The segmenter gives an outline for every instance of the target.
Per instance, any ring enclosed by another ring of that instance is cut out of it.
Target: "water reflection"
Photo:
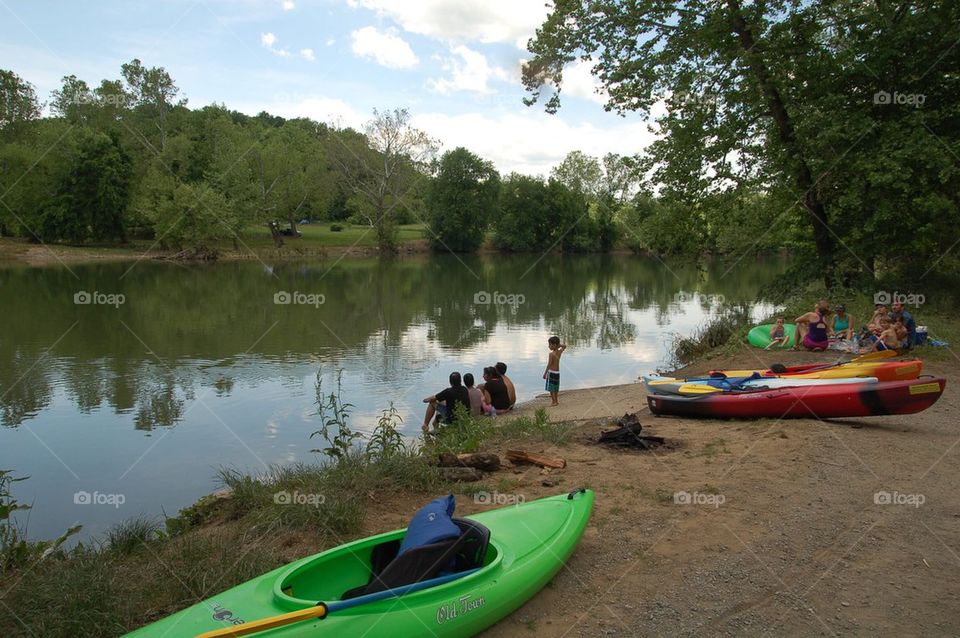
[[[367,376],[387,385],[396,385],[434,363],[441,353],[454,354],[485,344],[498,328],[534,328],[563,335],[570,346],[608,351],[636,341],[639,329],[629,312],[653,310],[651,320],[661,328],[680,313],[710,314],[723,303],[753,300],[756,292],[782,265],[775,264],[722,276],[725,268],[721,263],[664,265],[654,260],[611,256],[545,258],[531,270],[529,257],[517,256],[415,258],[396,261],[344,260],[331,270],[327,263],[279,263],[267,269],[255,262],[194,266],[105,264],[74,268],[77,279],[64,269],[11,269],[0,271],[0,296],[5,310],[0,317],[0,418],[4,426],[15,426],[37,416],[54,401],[55,389],[62,387],[78,412],[87,414],[105,405],[118,414],[132,414],[131,423],[141,431],[174,424],[183,418],[186,405],[203,387],[218,397],[230,396],[241,379],[250,384],[281,374],[290,362],[322,361],[335,366],[348,354],[363,361]],[[124,295],[124,305],[76,305],[73,299],[78,290]],[[274,304],[278,291],[302,300],[316,294],[322,305]],[[491,353],[492,357],[508,358],[508,353]]]

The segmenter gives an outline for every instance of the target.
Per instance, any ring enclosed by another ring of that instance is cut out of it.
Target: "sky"
[[[377,109],[408,108],[414,125],[438,139],[444,152],[460,145],[493,162],[500,171],[545,175],[571,151],[579,150],[591,155],[639,153],[653,138],[645,121],[635,114],[624,117],[603,111],[603,99],[586,64],[577,62],[564,73],[563,106],[557,115],[545,114],[542,104],[528,108],[521,101],[526,94],[519,77],[522,60],[532,57],[525,45],[548,13],[543,0],[77,0],[0,0],[0,68],[10,69],[34,85],[40,98],[47,102],[63,76],[73,74],[95,87],[103,79],[119,79],[121,64],[138,57],[144,65],[165,67],[193,109],[215,103],[252,115],[264,110],[285,117],[307,117],[341,126],[361,127]]]

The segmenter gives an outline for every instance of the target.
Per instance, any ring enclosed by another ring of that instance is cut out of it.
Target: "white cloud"
[[[626,155],[639,152],[655,138],[644,121],[627,122],[613,116],[606,117],[611,123],[610,127],[598,126],[587,122],[569,123],[559,117],[532,110],[521,113],[492,117],[477,113],[450,115],[435,113],[413,114],[412,123],[440,140],[448,150],[460,145],[493,162],[503,174],[513,171],[531,175],[547,175],[571,150],[580,150],[590,155],[601,156],[610,152]]]
[[[281,7],[285,11],[290,11],[295,10],[296,6],[293,0],[280,0]]]
[[[589,63],[579,60],[564,68],[562,87],[563,95],[581,98],[604,105],[608,99],[608,94],[601,86],[597,79],[591,73],[591,67]]]
[[[266,32],[261,35],[261,44],[272,53],[280,57],[290,57],[290,52],[286,49],[282,48],[278,48],[275,46],[278,41],[277,36],[271,32]]]
[[[351,35],[353,52],[360,57],[371,58],[384,67],[397,69],[415,67],[419,61],[408,43],[398,36],[394,30],[382,32],[371,26],[353,31]]]
[[[454,3],[447,0],[347,0],[348,5],[355,8],[360,7],[374,11],[381,16],[388,17],[398,23],[406,31],[447,41],[465,41],[478,40],[485,43],[510,42],[522,49],[526,48],[526,41],[533,36],[536,28],[542,24],[549,13],[545,3],[535,0],[460,0]]]
[[[428,86],[437,93],[446,94],[461,91],[470,91],[483,94],[491,93],[488,83],[491,78],[506,80],[510,78],[507,71],[498,67],[491,67],[484,55],[465,46],[461,45],[452,48],[451,52],[455,57],[443,59],[441,65],[443,70],[450,73],[450,78],[428,79]]]
[[[314,50],[310,48],[302,48],[299,53],[302,58],[308,61],[314,62],[316,58]]]

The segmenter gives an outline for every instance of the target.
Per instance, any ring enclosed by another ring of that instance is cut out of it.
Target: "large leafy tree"
[[[440,161],[438,173],[428,187],[426,201],[431,244],[434,250],[456,252],[469,252],[477,250],[482,244],[487,226],[496,213],[496,208],[499,191],[499,176],[492,163],[483,159],[464,148],[460,147],[444,154]]]
[[[0,69],[0,130],[4,129],[9,125],[16,122],[23,122],[39,118],[41,108],[33,85],[23,79],[12,71]]]
[[[381,112],[374,109],[374,116],[364,127],[365,147],[349,134],[336,137],[340,142],[335,157],[341,173],[357,200],[354,209],[367,217],[376,232],[379,249],[386,254],[397,251],[396,222],[400,210],[408,208],[417,183],[425,178],[426,170],[438,150],[438,143],[421,130],[411,125],[409,112],[404,108]]]
[[[44,240],[65,239],[73,241],[81,241],[91,238],[97,240],[125,240],[125,215],[130,193],[131,158],[121,148],[117,139],[88,129],[82,129],[78,135],[75,156],[56,193],[44,211],[42,228]]]
[[[657,120],[659,139],[647,150],[646,167],[663,197],[695,205],[719,193],[740,192],[751,198],[761,191],[797,218],[804,219],[828,284],[833,282],[833,267],[850,261],[845,267],[872,271],[877,250],[862,240],[851,246],[852,230],[871,226],[861,213],[852,227],[845,215],[872,198],[864,197],[868,182],[879,180],[901,209],[920,196],[931,211],[952,209],[955,226],[957,167],[946,155],[957,152],[957,105],[948,95],[957,89],[958,54],[954,45],[960,9],[955,3],[880,4],[779,1],[742,4],[739,0],[676,2],[661,0],[559,0],[529,46],[535,57],[524,68],[524,82],[535,102],[544,90],[553,90],[545,105],[551,112],[559,107],[564,67],[576,59],[588,60],[608,95],[607,110],[650,114],[655,105],[664,104],[667,112]],[[911,190],[893,176],[915,152],[891,152],[891,148],[912,149],[921,145],[936,148],[936,160],[924,163],[922,186]],[[897,90],[902,95],[926,95],[937,112],[884,103],[886,92]],[[853,185],[838,178],[849,166],[857,166],[859,177]],[[931,185],[940,197],[927,197]],[[885,158],[875,155],[878,148],[886,150]]]
[[[145,67],[139,59],[135,59],[121,66],[121,71],[126,87],[116,95],[111,96],[114,103],[122,103],[125,96],[129,97],[130,105],[144,112],[156,130],[159,138],[159,148],[161,152],[165,149],[169,131],[169,115],[176,106],[186,106],[186,99],[177,99],[179,89],[167,71],[162,67]]]

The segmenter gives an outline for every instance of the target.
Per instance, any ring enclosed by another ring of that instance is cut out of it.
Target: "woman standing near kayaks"
[[[795,320],[794,350],[799,350],[799,344],[810,350],[819,351],[826,350],[829,344],[828,328],[825,316],[831,313],[827,300],[819,300],[812,311],[804,314]]]

